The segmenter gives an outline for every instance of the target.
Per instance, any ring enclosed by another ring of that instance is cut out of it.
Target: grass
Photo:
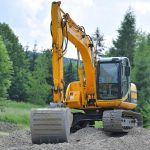
[[[30,123],[29,119],[30,115],[30,112],[32,108],[41,108],[46,106],[44,106],[31,104],[31,103],[18,102],[4,99],[0,98],[0,121],[4,122],[8,122],[17,124],[22,125],[25,127],[29,127],[29,123]],[[102,126],[102,122],[98,121],[96,121],[95,124],[95,128],[101,128]],[[83,112],[82,110],[71,109],[71,112],[80,112],[84,113]]]
[[[38,108],[43,107],[43,106],[31,104],[30,103],[18,102],[13,101],[4,99],[0,99],[0,121],[13,123],[18,124],[20,124],[26,127],[29,126],[29,122],[30,110],[33,108]]]
[[[95,128],[103,128],[103,126],[102,121],[95,121]]]

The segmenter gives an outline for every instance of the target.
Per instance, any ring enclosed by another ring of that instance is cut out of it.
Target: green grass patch
[[[103,124],[102,121],[95,121],[95,128],[103,128]]]
[[[84,111],[83,110],[75,109],[71,109],[72,114],[73,113],[77,112],[84,113]]]
[[[18,124],[20,124],[26,127],[29,126],[29,120],[30,112],[32,108],[40,108],[45,106],[30,104],[31,103],[18,102],[4,99],[0,99],[0,121],[13,123]]]

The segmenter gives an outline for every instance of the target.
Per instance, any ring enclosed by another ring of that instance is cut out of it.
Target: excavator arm
[[[52,43],[52,58],[53,76],[53,81],[54,85],[53,92],[53,98],[54,102],[62,102],[64,99],[63,90],[64,86],[63,82],[63,41],[63,36],[62,19],[60,11],[60,2],[53,2],[52,5],[51,12],[51,16],[52,20],[51,25]]]
[[[94,98],[96,98],[96,86],[95,82],[96,80],[95,71],[94,60],[93,47],[93,43],[90,37],[91,36],[86,35],[84,28],[84,27],[78,25],[70,18],[69,14],[65,13],[60,7],[60,2],[53,2],[52,4],[51,13],[52,23],[51,23],[52,43],[52,54],[53,74],[54,89],[53,92],[54,98],[54,102],[63,102],[64,98],[63,91],[64,80],[63,82],[63,57],[64,53],[63,46],[64,38],[65,38],[75,45],[76,49],[78,50],[81,55],[83,61],[85,74],[86,80],[86,95],[93,95]]]

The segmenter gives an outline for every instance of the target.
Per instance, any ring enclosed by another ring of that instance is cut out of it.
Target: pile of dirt
[[[138,128],[133,130],[127,134],[112,134],[106,133],[101,129],[89,128],[85,128],[80,130],[75,133],[70,135],[70,139],[69,143],[49,144],[33,145],[31,141],[31,134],[29,130],[18,130],[11,133],[7,136],[0,138],[0,150],[6,149],[15,150],[66,150],[77,150],[75,149],[82,150],[86,149],[91,150],[101,150],[99,149],[108,150],[146,150],[150,149],[150,130],[148,129]]]

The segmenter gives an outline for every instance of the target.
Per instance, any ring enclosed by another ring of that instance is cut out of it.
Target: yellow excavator
[[[141,114],[133,111],[137,105],[137,90],[135,84],[130,82],[130,63],[128,57],[102,57],[98,60],[95,55],[95,50],[94,45],[90,36],[86,34],[84,27],[76,24],[71,18],[68,13],[65,13],[60,7],[61,2],[52,2],[51,13],[51,20],[52,50],[53,84],[54,82],[53,91],[53,103],[50,103],[50,108],[46,108],[32,109],[30,117],[30,127],[31,131],[32,143],[38,144],[43,143],[55,143],[68,142],[69,138],[70,132],[75,132],[80,129],[89,126],[94,126],[95,121],[102,121],[104,131],[113,132],[127,132],[136,127],[143,127],[143,120]],[[70,83],[67,88],[64,95],[64,90],[63,67],[64,63],[63,59],[66,51],[66,44],[64,47],[64,41],[65,39],[67,44],[69,40],[76,47],[78,55],[78,69],[79,81],[75,81]],[[70,109],[75,109],[82,110],[82,112],[76,112],[72,113]],[[82,57],[82,60],[79,58]]]

